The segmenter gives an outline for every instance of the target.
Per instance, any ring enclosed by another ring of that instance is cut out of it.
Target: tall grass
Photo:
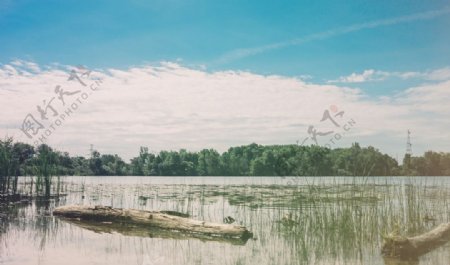
[[[51,193],[52,179],[56,175],[57,171],[57,154],[52,151],[51,148],[45,145],[40,145],[36,162],[34,169],[36,174],[36,185],[35,183],[36,193],[39,195],[43,194],[46,197],[50,197]]]
[[[14,155],[13,149],[14,147],[12,138],[7,138],[4,140],[0,140],[0,194],[6,195],[12,195],[16,194],[17,190],[17,184],[18,178],[17,174],[18,170],[18,162]]]

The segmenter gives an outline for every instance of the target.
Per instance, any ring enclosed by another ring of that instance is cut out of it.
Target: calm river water
[[[123,264],[142,265],[201,264],[224,265],[266,265],[323,264],[450,264],[450,244],[446,244],[415,261],[404,262],[384,260],[380,252],[384,235],[394,232],[403,235],[414,235],[428,230],[440,223],[450,221],[450,177],[398,177],[390,178],[382,177],[336,178],[326,177],[103,177],[66,177],[61,179],[60,192],[68,195],[60,199],[11,207],[8,216],[1,216],[0,247],[0,264],[22,265]],[[53,207],[68,204],[99,205],[150,210],[171,210],[190,214],[192,218],[222,223],[225,217],[230,216],[253,232],[254,237],[246,242],[208,241],[193,238],[147,234],[120,233],[87,229],[52,216]],[[20,183],[22,191],[27,192],[30,188],[29,178],[23,178]],[[292,221],[288,223],[280,221],[286,216],[291,216]]]

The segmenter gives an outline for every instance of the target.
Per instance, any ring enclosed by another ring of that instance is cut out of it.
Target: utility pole
[[[408,128],[407,135],[406,151],[406,155],[412,156],[412,147],[410,135],[411,135],[411,132]]]
[[[93,144],[90,144],[90,150],[89,148],[90,152],[90,158],[93,159],[93,155],[94,149],[93,148]]]
[[[408,174],[411,164],[412,151],[411,136],[411,132],[408,128],[407,134],[406,151],[403,163],[404,174]]]

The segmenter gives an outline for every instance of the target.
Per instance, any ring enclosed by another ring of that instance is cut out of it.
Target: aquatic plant
[[[51,193],[52,179],[57,173],[57,154],[47,145],[44,144],[38,147],[38,154],[35,165],[34,170],[35,168],[36,182],[36,193],[41,194],[43,193],[45,197],[50,197]]]

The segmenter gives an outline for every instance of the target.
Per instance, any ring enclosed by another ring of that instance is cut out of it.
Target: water
[[[447,264],[450,259],[450,244],[445,245],[421,257],[418,261],[403,262],[384,260],[380,252],[383,240],[382,236],[394,231],[404,235],[415,235],[428,230],[440,223],[450,221],[450,210],[448,204],[450,197],[450,177],[431,178],[427,177],[408,178],[404,177],[335,178],[325,177],[314,178],[296,177],[279,178],[273,177],[67,177],[62,179],[61,192],[68,196],[49,202],[38,202],[11,208],[7,218],[3,215],[0,236],[0,264],[24,265],[31,264],[54,265],[89,264],[134,264],[138,265],[201,264],[227,265],[358,264]],[[67,204],[100,205],[148,210],[171,210],[190,214],[192,218],[222,223],[225,216],[231,216],[254,233],[255,237],[242,244],[224,241],[207,241],[189,237],[140,234],[127,231],[108,233],[104,231],[94,231],[52,216],[52,208]],[[21,179],[21,188],[25,193],[29,188],[29,179]],[[282,222],[283,217],[292,215],[292,221]]]

